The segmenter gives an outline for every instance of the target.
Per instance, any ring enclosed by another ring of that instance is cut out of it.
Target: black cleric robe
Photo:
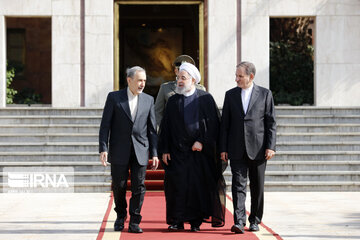
[[[165,171],[164,183],[166,202],[166,220],[169,225],[183,222],[187,222],[197,219],[202,219],[203,222],[211,222],[213,227],[220,227],[224,225],[225,215],[225,199],[226,201],[225,182],[222,174],[223,170],[223,165],[216,150],[220,120],[220,115],[216,104],[212,96],[207,92],[200,90],[196,90],[192,96],[188,97],[178,94],[176,94],[169,98],[164,114],[160,129],[159,149],[160,153],[169,153],[171,158],[167,166],[163,163]],[[202,152],[192,150],[192,146],[197,141],[201,142],[203,146]]]

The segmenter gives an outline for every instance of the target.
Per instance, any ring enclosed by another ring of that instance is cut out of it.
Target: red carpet
[[[165,198],[163,192],[147,192],[144,201],[142,212],[143,219],[140,225],[144,232],[143,234],[138,234],[128,233],[128,220],[125,225],[125,229],[121,234],[120,240],[139,240],[143,239],[150,240],[154,239],[155,240],[183,239],[190,240],[213,239],[221,238],[222,239],[242,239],[246,240],[259,239],[251,232],[246,231],[245,234],[237,235],[229,231],[233,223],[233,219],[232,215],[228,210],[226,213],[226,223],[224,227],[218,228],[212,228],[210,224],[203,223],[201,226],[201,231],[194,233],[189,231],[190,227],[190,224],[185,224],[185,232],[169,232],[167,229],[166,219]]]

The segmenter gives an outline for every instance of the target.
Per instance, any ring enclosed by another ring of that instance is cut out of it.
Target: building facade
[[[6,107],[6,63],[10,51],[16,52],[16,43],[10,48],[9,35],[21,36],[21,31],[11,31],[25,22],[21,19],[42,18],[48,19],[46,27],[40,27],[36,29],[49,29],[51,36],[35,34],[39,38],[48,38],[42,45],[50,49],[42,52],[52,59],[50,64],[38,62],[37,69],[49,65],[50,77],[42,77],[41,73],[34,73],[34,79],[44,79],[48,83],[39,82],[43,92],[51,91],[47,96],[52,107],[103,107],[108,92],[124,87],[124,69],[129,65],[151,63],[147,69],[151,76],[149,86],[154,86],[154,90],[149,90],[155,94],[157,85],[171,78],[171,61],[174,56],[185,53],[194,57],[203,77],[203,82],[218,104],[222,106],[225,91],[235,86],[234,79],[235,67],[238,62],[245,60],[255,63],[257,69],[256,84],[269,88],[269,34],[271,17],[290,17],[309,16],[314,17],[314,92],[315,106],[358,106],[360,102],[360,40],[360,0],[204,0],[200,1],[182,0],[175,1],[87,0],[0,0],[0,107]],[[48,59],[35,54],[27,63],[41,59]],[[157,35],[166,33],[165,41],[159,41]],[[146,28],[146,32],[139,35],[141,27]],[[168,71],[158,70],[162,68]]]

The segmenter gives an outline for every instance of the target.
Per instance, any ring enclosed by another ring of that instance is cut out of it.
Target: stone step
[[[360,182],[360,175],[358,171],[266,171],[265,177],[265,181],[278,181],[282,182],[287,181],[346,181],[344,182],[352,181],[356,181]],[[231,181],[232,175],[230,171],[224,171],[224,177],[226,181]]]
[[[358,107],[326,107],[306,106],[276,106],[275,109],[277,117],[279,115],[360,115],[360,108]]]
[[[337,116],[331,115],[277,115],[276,118],[277,124],[329,124],[333,123],[333,124],[337,123],[338,124],[342,123],[357,124],[360,122],[360,115],[341,115]]]
[[[352,141],[360,141],[360,132],[338,133],[308,133],[288,132],[284,133],[280,132],[278,132],[277,137],[277,142],[287,142],[302,141],[316,142],[318,141],[325,142],[327,141],[332,142],[339,141],[337,142]]]
[[[5,133],[1,134],[0,132],[0,142],[98,142],[98,133]]]
[[[0,162],[8,162],[13,161],[17,162],[21,161],[28,162],[38,161],[42,162],[53,161],[57,162],[62,161],[74,162],[79,161],[92,161],[99,162],[99,152],[14,152],[10,154],[9,152],[0,152]]]
[[[98,161],[99,153],[97,152],[44,152],[34,151],[28,152],[22,151],[20,152],[0,152],[0,161],[4,162],[11,161]],[[272,162],[279,161],[336,161],[340,160],[345,161],[345,160],[360,161],[360,151],[278,151],[275,157],[271,160]]]
[[[350,142],[351,141],[345,142],[309,142],[303,141],[305,142],[298,141],[300,142],[277,142],[276,147],[278,151],[360,151],[360,141]]]
[[[80,182],[111,182],[111,174],[110,169],[106,169],[106,171],[85,171],[63,172],[55,172],[58,174],[64,174],[65,178],[70,179],[72,179],[75,183]],[[146,175],[146,179],[147,181],[154,180],[159,180],[159,175],[163,180],[164,170],[156,170],[154,171],[150,170],[152,171],[147,171]],[[4,182],[4,179],[7,179],[8,173],[9,172],[0,172],[0,182]],[[19,172],[21,172],[20,169]],[[44,171],[39,171],[42,172]]]
[[[55,116],[53,115],[74,116],[101,116],[103,112],[103,108],[91,108],[87,107],[79,108],[64,108],[42,107],[6,107],[8,108],[4,108],[0,109],[0,115],[5,116],[16,116],[31,115],[29,116],[38,115],[46,115],[44,116],[50,115]]]
[[[328,161],[347,160],[360,161],[360,151],[277,151],[275,157],[271,160],[274,161],[324,161],[324,160]]]
[[[267,170],[270,171],[360,171],[360,161],[304,161],[276,161],[270,160],[267,164]]]
[[[68,162],[62,161],[34,161],[30,162],[22,161],[13,161],[1,162],[0,160],[0,171],[3,171],[4,166],[5,167],[39,167],[40,169],[44,167],[60,167],[69,168],[69,167],[73,168],[75,172],[99,172],[110,171],[110,166],[105,167],[101,165],[101,164],[98,158],[97,161],[66,161]]]
[[[13,125],[7,124],[9,125],[0,125],[0,133],[4,134],[9,133],[35,133],[39,134],[44,133],[63,133],[61,134],[70,133],[99,133],[99,125],[91,124],[60,124],[62,125],[56,124],[33,124]]]
[[[348,124],[278,124],[277,127],[277,131],[281,133],[291,132],[295,132],[299,133],[300,132],[305,133],[309,132],[314,133],[320,132],[321,133],[325,133],[330,132],[328,133],[340,132],[344,133],[349,132],[360,132],[360,124],[354,124],[356,123],[351,124],[347,123]]]
[[[292,192],[296,191],[300,192],[311,191],[339,191],[337,192],[346,191],[360,191],[360,182],[354,182],[350,181],[346,182],[339,182],[333,181],[335,182],[323,181],[295,181],[281,182],[265,181],[265,192],[278,191],[292,191]],[[227,191],[231,192],[231,181],[226,181],[226,187]]]
[[[98,131],[93,133],[0,133],[0,142],[98,142]],[[294,132],[290,133],[277,133],[277,142],[294,142],[292,141],[300,142],[298,141],[305,142],[353,142],[360,141],[360,132],[340,133],[299,133]]]
[[[24,116],[4,116],[0,115],[0,123],[1,125],[8,124],[97,124],[99,127],[101,120],[101,115],[97,116],[60,116],[44,115]]]
[[[94,152],[98,151],[98,142],[25,142],[27,143],[13,142],[8,143],[6,142],[0,142],[0,152],[10,152],[8,153],[17,152]]]

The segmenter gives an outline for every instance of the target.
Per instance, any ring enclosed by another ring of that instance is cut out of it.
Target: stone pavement
[[[15,239],[48,239],[55,240],[59,239],[66,240],[70,239],[83,240],[96,239],[109,201],[109,193],[1,193],[0,198],[0,239],[8,240]],[[360,192],[265,192],[265,211],[263,222],[285,240],[310,240],[317,239],[321,240],[334,239],[360,239]],[[249,197],[246,204],[249,206]]]

